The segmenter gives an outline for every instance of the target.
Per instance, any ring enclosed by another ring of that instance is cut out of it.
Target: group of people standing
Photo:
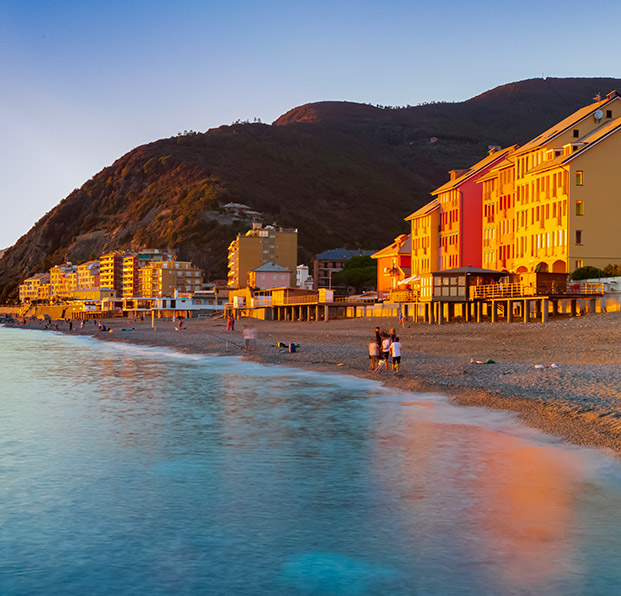
[[[401,358],[401,344],[393,328],[388,334],[384,331],[380,332],[380,327],[375,327],[375,337],[369,344],[369,350],[370,370],[375,371],[384,367],[387,371],[390,363],[393,372],[398,372]]]

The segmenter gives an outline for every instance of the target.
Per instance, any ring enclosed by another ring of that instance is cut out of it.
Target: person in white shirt
[[[399,340],[399,337],[395,337],[394,341],[390,345],[390,353],[392,360],[392,369],[395,373],[399,371],[399,366],[401,358],[401,344]]]

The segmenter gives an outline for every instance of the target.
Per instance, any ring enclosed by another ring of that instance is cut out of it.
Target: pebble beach
[[[153,330],[150,320],[110,319],[102,321],[112,332],[99,332],[90,320],[81,331],[77,322],[70,332],[67,323],[60,322],[61,332],[90,335],[99,339],[172,348],[187,352],[242,356],[269,365],[285,365],[374,379],[399,390],[443,393],[459,405],[475,405],[514,411],[528,424],[577,444],[609,448],[621,454],[621,355],[618,348],[621,344],[621,312],[572,318],[565,318],[544,323],[454,323],[443,325],[411,324],[401,329],[396,318],[341,319],[324,322],[283,322],[252,320],[237,321],[234,331],[226,331],[226,321],[221,318],[205,320],[185,320],[182,331],[170,320],[157,320]],[[367,347],[377,324],[383,331],[395,328],[402,344],[402,359],[399,374],[386,369],[370,372]],[[257,328],[258,340],[250,353],[243,350],[242,332],[244,325]],[[278,344],[299,344],[294,354]],[[27,327],[43,328],[42,321],[28,322]]]

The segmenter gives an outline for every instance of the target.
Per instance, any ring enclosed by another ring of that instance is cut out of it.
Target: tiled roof
[[[432,192],[431,195],[436,195],[449,190],[458,186],[477,173],[484,169],[491,164],[500,159],[507,156],[510,151],[514,150],[516,146],[515,145],[507,148],[498,150],[490,154],[469,168],[460,176],[454,180],[450,180],[443,185]]]
[[[268,262],[252,270],[255,272],[290,272],[290,270],[286,268],[271,262]]]
[[[316,260],[347,260],[355,256],[372,256],[376,251],[372,250],[350,249],[336,248],[338,249],[330,249],[316,255]]]
[[[375,258],[390,256],[396,256],[400,254],[407,254],[411,253],[411,234],[409,235],[402,235],[395,239],[395,241],[388,246],[373,254],[372,257]]]
[[[521,147],[517,153],[522,154],[539,147],[543,145],[566,130],[575,126],[582,120],[616,99],[618,97],[614,92],[610,97],[581,108],[563,120],[559,122],[536,137]]]
[[[439,201],[436,199],[434,199],[428,203],[404,219],[407,221],[412,220],[416,218],[424,216],[431,212],[435,209],[439,208]]]

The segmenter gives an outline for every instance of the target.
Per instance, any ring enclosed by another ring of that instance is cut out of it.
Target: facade
[[[92,260],[77,266],[77,285],[79,290],[94,289],[99,288],[100,284],[100,265],[98,260]]]
[[[621,145],[621,99],[615,91],[605,98],[579,110],[510,154],[506,160],[481,180],[484,198],[483,241],[483,265],[490,268],[521,273],[532,271],[566,273],[586,265],[600,267],[621,262],[621,244],[618,240],[614,220],[610,215],[616,209],[615,196],[621,184],[621,172],[616,165]]]
[[[247,286],[249,273],[258,267],[266,263],[273,263],[285,268],[290,271],[290,276],[286,286],[292,286],[295,282],[295,275],[297,260],[297,230],[280,228],[258,224],[253,224],[253,228],[243,235],[239,234],[235,240],[229,245],[228,254],[228,285],[232,288],[242,288]]]
[[[24,280],[22,284],[19,285],[19,299],[22,304],[45,300],[45,295],[49,300],[49,291],[50,273],[38,273]]]
[[[172,260],[153,263],[139,268],[138,273],[138,293],[133,297],[148,297],[152,298],[173,297],[181,293],[192,294],[201,290],[203,283],[202,271],[189,262]]]
[[[503,150],[491,150],[488,156],[467,170],[451,172],[451,180],[432,193],[436,198],[407,218],[411,223],[412,247],[412,276],[421,276],[420,288],[430,286],[430,273],[471,266],[509,273],[546,272],[563,274],[588,265],[600,268],[621,262],[621,241],[612,214],[618,210],[618,190],[621,186],[621,169],[617,164],[621,149],[621,97],[614,90],[604,98],[582,108],[520,147],[513,146]]]
[[[139,268],[152,264],[173,261],[175,258],[171,252],[158,249],[144,249],[137,252],[132,252],[125,255],[123,259],[123,298],[130,298],[143,295],[139,293]]]
[[[62,265],[55,266],[50,269],[50,299],[67,297],[71,290],[72,283],[68,276],[77,271],[77,266],[73,265],[70,263],[66,263]]]
[[[435,199],[406,218],[411,223],[411,273],[418,275],[431,273],[439,268],[439,236],[440,206],[438,200]]]
[[[122,296],[123,278],[123,266],[124,252],[115,251],[100,256],[100,287],[115,290],[118,296]]]
[[[377,292],[379,298],[384,298],[389,296],[391,291],[399,289],[399,283],[410,277],[412,253],[411,234],[398,236],[393,243],[381,250],[373,254],[372,257],[377,260]]]
[[[355,256],[371,256],[376,252],[372,250],[358,250],[340,249],[331,249],[323,252],[316,255],[313,261],[313,289],[328,288],[332,288],[332,274],[343,269],[347,261]]]
[[[266,263],[255,269],[249,273],[249,277],[248,286],[258,289],[263,290],[276,288],[289,287],[291,276],[291,271],[284,267],[271,263]]]
[[[465,170],[453,170],[449,172],[450,180],[431,193],[436,196],[440,208],[439,249],[439,268],[442,270],[466,266],[480,267],[482,259],[482,187],[476,182],[492,168],[503,160],[513,148],[501,149],[493,147],[485,158]]]

